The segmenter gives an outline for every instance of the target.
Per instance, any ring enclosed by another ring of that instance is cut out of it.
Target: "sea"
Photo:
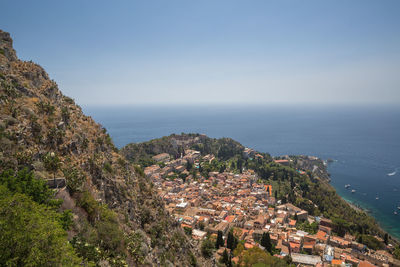
[[[116,146],[120,148],[129,143],[146,141],[175,133],[201,133],[213,138],[230,137],[246,146],[275,156],[282,155],[312,155],[331,161],[328,165],[328,170],[331,176],[331,183],[345,200],[364,209],[378,221],[382,228],[395,238],[400,239],[400,107],[392,106],[334,106],[246,105],[240,105],[152,106],[109,106],[105,107],[93,106],[83,107],[84,112],[91,116],[108,130]]]

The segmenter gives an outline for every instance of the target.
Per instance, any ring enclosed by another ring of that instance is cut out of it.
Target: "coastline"
[[[355,210],[359,212],[363,212],[368,214],[369,215],[368,211],[365,209],[358,205],[357,205],[350,200],[347,199],[342,196],[339,196],[347,202],[350,206],[351,207]]]
[[[337,188],[331,183],[332,179],[329,183],[335,190],[336,192],[350,207],[358,212],[362,212],[371,217],[374,219],[381,231],[385,232],[383,233],[388,233],[391,237],[393,239],[398,243],[400,242],[400,237],[399,233],[395,231],[397,229],[393,228],[390,224],[385,224],[384,219],[386,219],[378,216],[377,215],[375,209],[366,204],[362,202],[361,201],[357,202],[348,198],[341,194],[339,188]],[[331,173],[327,170],[331,164],[328,161],[325,167],[325,171],[330,174]],[[335,177],[330,175],[331,178],[335,179]],[[336,161],[332,161],[333,164]]]
[[[348,205],[355,210],[359,212],[362,212],[368,215],[369,216],[373,217],[379,227],[383,232],[388,233],[391,237],[393,239],[397,242],[400,243],[400,237],[391,232],[389,228],[388,230],[388,227],[385,227],[381,221],[376,217],[373,214],[370,210],[364,207],[363,207],[359,204],[354,203],[354,201],[350,200],[347,198],[339,194],[339,193],[334,186],[336,192],[337,192],[342,199],[345,200]]]

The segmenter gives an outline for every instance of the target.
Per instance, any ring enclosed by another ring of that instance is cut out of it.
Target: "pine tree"
[[[234,250],[237,247],[238,241],[236,237],[234,235],[232,231],[233,230],[229,231],[227,239],[227,248],[232,249],[230,250]]]
[[[264,232],[261,239],[261,244],[267,251],[271,253],[272,251],[272,246],[269,233],[266,233]]]
[[[388,245],[388,241],[389,237],[388,239],[388,235],[389,234],[385,233],[384,238],[384,242],[387,246]]]
[[[215,249],[220,249],[218,248],[224,245],[223,235],[222,231],[218,231],[216,243],[215,247],[217,248]]]
[[[227,248],[231,249],[232,250],[234,240],[233,239],[233,233],[232,235],[231,230],[228,234],[227,241]]]
[[[229,260],[229,256],[227,250],[225,249],[220,260],[220,262],[228,266]]]

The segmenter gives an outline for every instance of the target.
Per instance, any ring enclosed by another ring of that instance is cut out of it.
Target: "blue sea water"
[[[324,159],[330,158],[336,160],[327,167],[332,179],[331,183],[342,197],[370,211],[383,228],[393,236],[400,239],[400,203],[400,107],[354,107],[332,106],[328,107],[248,106],[146,106],[138,107],[85,107],[84,111],[107,129],[117,146],[121,147],[132,142],[141,142],[175,133],[203,133],[211,137],[230,137],[251,148],[274,155],[297,154],[314,155]],[[352,185],[349,189],[344,188],[346,184]],[[356,193],[350,193],[353,188]],[[399,214],[395,215],[396,210]]]

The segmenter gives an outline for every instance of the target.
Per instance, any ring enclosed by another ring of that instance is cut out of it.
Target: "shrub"
[[[63,169],[64,177],[65,177],[68,190],[72,193],[76,192],[81,191],[83,184],[85,180],[85,176],[77,170],[76,169],[71,167],[72,168],[67,168]]]
[[[75,101],[71,98],[67,96],[63,96],[65,97],[63,98],[65,102],[67,102],[69,104],[75,104]]]
[[[44,113],[48,115],[53,115],[55,110],[55,108],[54,106],[49,103],[51,102],[45,102],[41,101],[36,103],[36,107],[38,108],[39,113]]]
[[[110,163],[109,162],[105,162],[103,167],[108,173],[112,173],[113,171],[113,169]]]
[[[123,234],[118,224],[117,215],[112,211],[105,205],[100,206],[99,219],[96,223],[95,226],[98,234],[99,244],[103,249],[107,251],[112,255],[117,255],[123,252]]]
[[[192,234],[192,228],[188,227],[184,227],[184,231],[186,235],[191,236]]]
[[[213,242],[210,239],[206,238],[208,239],[204,239],[201,245],[201,249],[202,255],[206,258],[210,258],[212,256],[214,247],[215,247]]]
[[[383,249],[384,248],[384,244],[378,240],[374,237],[370,235],[360,235],[359,238],[361,242],[359,242],[365,245],[369,248],[375,250]]]
[[[142,236],[138,233],[135,232],[130,234],[127,237],[127,248],[128,252],[131,256],[137,265],[141,265],[144,263],[145,257],[146,256],[143,250],[142,249],[142,245],[143,241]]]
[[[61,225],[64,230],[69,230],[73,223],[73,216],[71,210],[65,210],[60,216],[59,221]]]
[[[28,171],[26,168],[16,173],[12,170],[3,171],[0,175],[0,185],[3,185],[8,188],[11,192],[24,194],[30,197],[34,201],[40,204],[48,203],[51,196],[52,192],[48,187],[43,179],[35,178],[33,173]]]
[[[134,167],[135,173],[141,177],[145,177],[145,175],[143,169],[138,165],[134,165]]]
[[[125,167],[126,163],[126,161],[122,158],[118,158],[117,162],[121,167]]]
[[[89,220],[93,222],[95,218],[97,213],[98,213],[99,205],[97,202],[93,197],[88,191],[83,191],[78,197],[78,199],[77,204],[81,207],[88,213],[89,219]]]
[[[72,266],[79,265],[81,261],[75,254],[72,247],[68,244],[66,234],[59,223],[59,215],[54,211],[33,201],[28,197],[22,194],[17,193],[13,194],[4,186],[0,186],[0,252],[0,262],[6,266]]]
[[[61,116],[63,121],[67,124],[69,123],[70,115],[69,111],[67,107],[62,107],[61,112]]]

